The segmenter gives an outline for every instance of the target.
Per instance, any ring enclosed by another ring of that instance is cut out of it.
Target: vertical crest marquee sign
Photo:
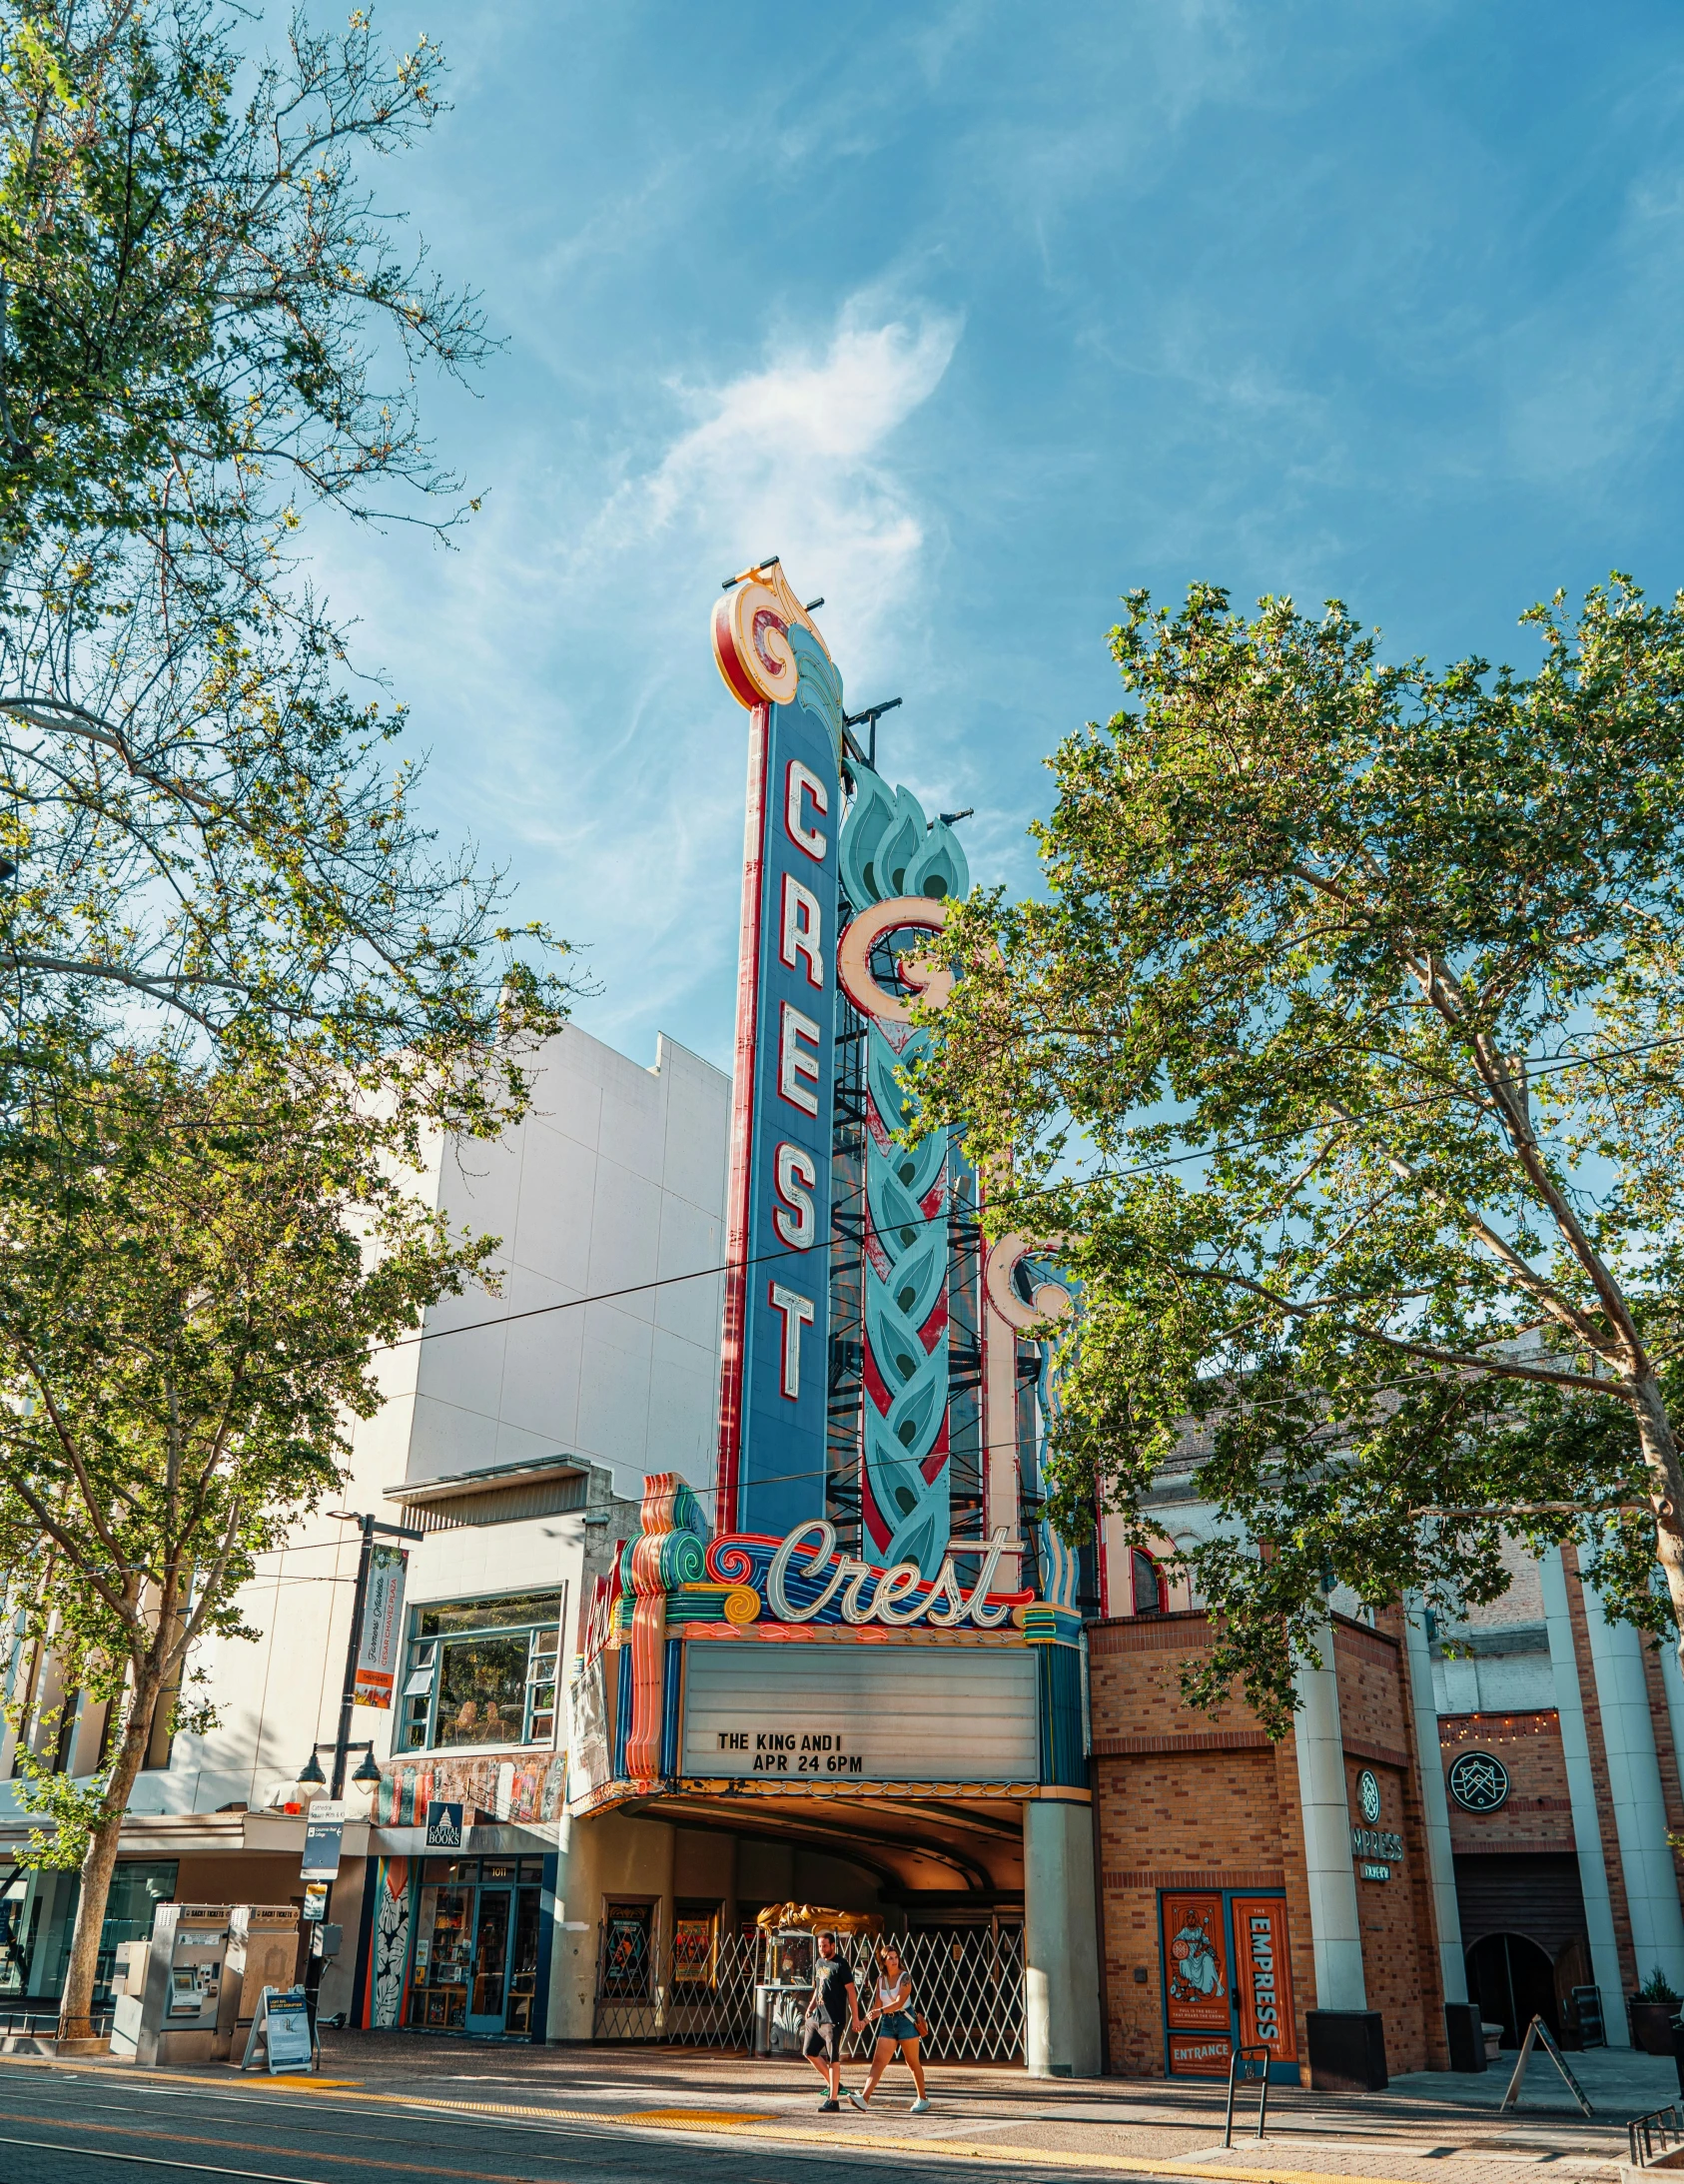
[[[714,607],[713,651],[728,688],[751,715],[735,1057],[719,1464],[719,1528],[777,1534],[825,1513],[838,848],[842,817],[842,681],[816,626],[775,563],[739,582]]]
[[[955,978],[934,944],[951,902],[969,891],[968,860],[948,820],[928,817],[912,791],[886,783],[848,732],[841,677],[817,626],[774,559],[733,580],[713,608],[713,651],[725,684],[750,716],[749,761],[737,1008],[716,1528],[770,1540],[828,1519],[849,1530],[873,1568],[911,1569],[928,1585],[954,1554],[1015,1584],[1019,1575],[1022,1350],[1074,1302],[1026,1236],[1007,1237],[983,1251],[979,1183],[949,1131],[898,1141],[913,1108],[901,1076],[928,1043],[912,1008],[942,1005]],[[1073,1559],[1043,1530],[1039,1559],[1046,1600],[1062,1610],[1073,1606]]]

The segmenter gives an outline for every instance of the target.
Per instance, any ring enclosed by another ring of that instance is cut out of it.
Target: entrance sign
[[[842,682],[812,619],[772,562],[717,602],[713,631],[716,661],[731,693],[750,711],[748,796],[735,1052],[719,1464],[719,1528],[782,1531],[825,1505],[839,831],[842,820]]]
[[[356,1703],[388,1709],[392,1706],[403,1635],[404,1603],[408,1553],[393,1546],[377,1545],[372,1552],[355,1682]]]
[[[1232,2053],[1232,2001],[1223,1895],[1220,1891],[1165,1891],[1161,1900],[1166,2015],[1171,2070],[1200,2075],[1227,2076]]]
[[[766,1781],[779,1785],[879,1781],[1030,1782],[1039,1772],[1034,1650],[1023,1646],[687,1644],[681,1765],[684,1775]]]
[[[331,1880],[337,1877],[340,1866],[346,1807],[344,1801],[319,1799],[310,1804],[307,1819],[300,1878],[307,1880]]]

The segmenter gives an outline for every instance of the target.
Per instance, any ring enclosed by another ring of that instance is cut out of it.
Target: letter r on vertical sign
[[[786,1399],[799,1400],[800,1391],[801,1329],[815,1320],[815,1307],[811,1300],[774,1281],[769,1284],[769,1299],[773,1309],[782,1316],[782,1369],[781,1392]]]

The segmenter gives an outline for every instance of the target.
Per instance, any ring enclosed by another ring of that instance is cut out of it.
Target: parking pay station
[[[158,1906],[150,1945],[130,1944],[127,2007],[120,2001],[113,2045],[124,2032],[133,2038],[137,2064],[163,2066],[229,2059],[238,2027],[249,2026],[264,1988],[291,1985],[297,1958],[299,1913],[295,1906],[168,1903]],[[144,1974],[136,1960],[146,1945]],[[133,2008],[139,1986],[138,2023]]]

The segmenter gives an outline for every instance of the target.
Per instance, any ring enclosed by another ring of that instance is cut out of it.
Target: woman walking
[[[876,2020],[877,2034],[869,2076],[863,2094],[850,2090],[847,2096],[853,2105],[864,2110],[898,2047],[914,2081],[916,2096],[910,2107],[913,2114],[930,2111],[920,2053],[920,2021],[914,2007],[911,1976],[895,1943],[884,1943],[875,2004],[865,2014],[867,2021]]]

